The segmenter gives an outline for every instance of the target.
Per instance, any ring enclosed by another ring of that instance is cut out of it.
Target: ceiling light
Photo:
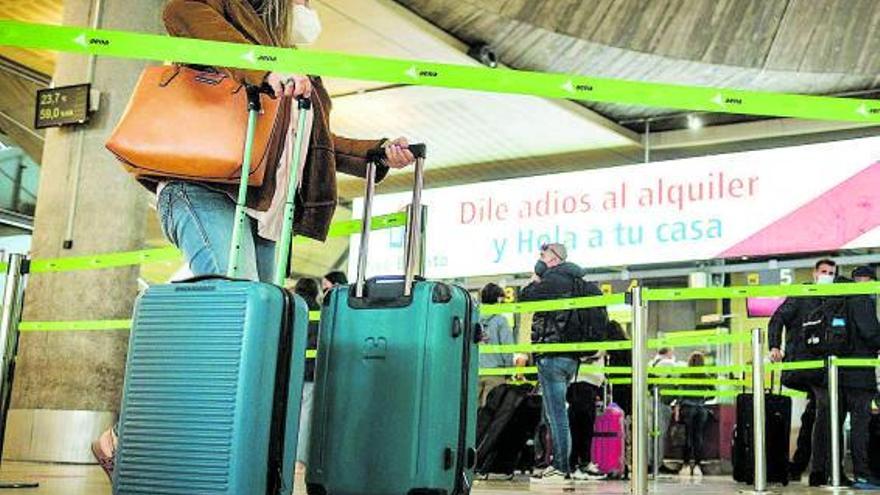
[[[690,113],[687,117],[687,124],[689,129],[694,130],[700,130],[703,126],[703,122],[701,118]]]

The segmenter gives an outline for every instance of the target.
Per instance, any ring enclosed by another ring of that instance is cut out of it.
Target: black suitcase
[[[880,415],[873,415],[871,418],[869,432],[870,432],[869,449],[869,466],[871,474],[874,477],[880,479]]]
[[[530,470],[534,460],[534,454],[529,454],[528,442],[534,435],[541,418],[541,398],[536,394],[533,386],[527,384],[519,385],[504,384],[497,387],[490,392],[485,406],[479,410],[477,422],[477,463],[475,469],[476,473],[485,474],[494,473],[512,475],[517,469]]]
[[[765,393],[765,447],[767,466],[767,482],[787,485],[789,480],[789,453],[792,407],[792,402],[790,397],[769,393]],[[733,476],[735,481],[750,484],[754,484],[753,413],[753,393],[744,393],[736,396],[736,422],[733,439]]]

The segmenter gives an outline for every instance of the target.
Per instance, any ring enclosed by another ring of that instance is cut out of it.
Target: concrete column
[[[35,259],[124,251],[143,248],[146,216],[156,214],[148,206],[149,194],[126,173],[103,145],[123,110],[145,62],[100,57],[96,62],[93,88],[101,91],[101,108],[85,129],[68,128],[48,130],[43,157],[32,254]],[[6,446],[6,458],[60,461],[88,461],[90,438],[112,422],[120,401],[128,339],[128,331],[65,331],[22,334]],[[28,281],[23,320],[88,320],[129,318],[137,292],[138,267],[32,275]],[[164,0],[104,0],[100,28],[163,34],[161,10]],[[85,82],[87,75],[87,56],[61,53],[53,77],[55,86]],[[85,132],[72,249],[63,249],[73,180],[72,172],[79,132]],[[64,25],[88,26],[98,0],[64,0]]]

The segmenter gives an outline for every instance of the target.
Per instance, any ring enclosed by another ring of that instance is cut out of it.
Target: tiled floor
[[[40,487],[35,489],[0,490],[0,494],[45,495],[110,495],[110,487],[102,471],[95,466],[38,464],[11,462],[6,461],[0,469],[0,481],[27,480],[40,482]],[[516,493],[564,494],[600,494],[623,495],[629,493],[629,485],[625,482],[580,482],[564,484],[529,484],[527,477],[513,481],[478,481],[473,492],[479,495],[508,495]],[[713,495],[736,494],[749,487],[734,484],[728,477],[707,477],[695,479],[668,478],[649,484],[650,492],[665,495]],[[786,488],[771,487],[771,491],[789,494],[812,494],[829,493],[827,489],[810,489],[800,484],[793,484]],[[303,486],[297,486],[296,493],[305,494]]]

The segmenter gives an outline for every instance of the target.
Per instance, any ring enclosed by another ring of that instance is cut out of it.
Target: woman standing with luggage
[[[248,200],[250,223],[243,248],[245,255],[243,271],[252,277],[267,281],[271,275],[273,262],[272,251],[280,229],[279,203],[283,205],[284,186],[274,179],[277,171],[296,161],[302,170],[296,212],[295,233],[323,241],[326,237],[337,200],[335,173],[338,172],[365,177],[368,151],[384,146],[387,158],[377,168],[377,180],[384,178],[390,168],[401,168],[415,161],[405,139],[385,140],[359,140],[344,138],[331,132],[329,117],[332,102],[319,77],[235,69],[221,69],[238,82],[261,87],[277,96],[311,97],[313,117],[307,155],[292,160],[291,139],[286,139],[276,151],[282,157],[266,171],[267,179],[260,188],[252,188]],[[322,29],[316,12],[309,7],[306,0],[170,0],[166,5],[163,18],[167,31],[173,36],[272,46],[314,43]],[[223,189],[190,182],[174,181],[160,185],[157,202],[163,230],[169,239],[182,250],[194,274],[225,272],[235,203]]]
[[[330,128],[329,115],[331,104],[330,98],[319,77],[227,68],[219,68],[242,85],[258,86],[277,97],[306,97],[312,100],[311,129],[306,156],[292,157],[293,118],[286,119],[290,124],[286,139],[278,140],[276,149],[266,151],[278,157],[266,170],[266,178],[261,186],[250,188],[248,196],[248,222],[243,226],[241,275],[246,278],[271,281],[274,267],[274,245],[280,234],[285,199],[288,164],[300,169],[294,230],[298,234],[322,241],[326,238],[337,201],[336,172],[362,177],[366,175],[367,152],[384,147],[385,158],[377,167],[377,180],[383,179],[391,168],[402,168],[415,161],[405,138],[390,140],[356,140],[335,135]],[[309,7],[308,0],[171,0],[164,6],[163,19],[167,30],[172,36],[279,47],[314,43],[322,28],[316,12]],[[193,181],[171,180],[147,185],[157,193],[157,208],[162,229],[168,239],[181,250],[194,275],[226,273],[235,207],[235,192],[239,186],[208,185]],[[116,445],[115,435],[109,430],[92,444],[93,453],[108,475],[112,472]]]

